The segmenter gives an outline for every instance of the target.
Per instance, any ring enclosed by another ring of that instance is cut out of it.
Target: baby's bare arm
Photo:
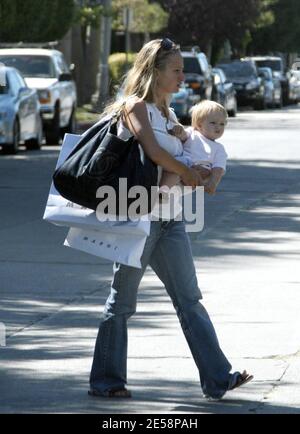
[[[214,195],[216,192],[217,187],[220,182],[222,178],[225,173],[224,169],[216,167],[211,170],[211,174],[206,185],[205,184],[204,190],[208,193],[212,195]]]

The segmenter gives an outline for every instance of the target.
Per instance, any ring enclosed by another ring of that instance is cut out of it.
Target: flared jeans
[[[106,302],[96,341],[94,355],[90,377],[90,384],[92,389],[97,390],[100,394],[106,391],[124,388],[127,383],[127,320],[136,312],[137,291],[147,265],[151,267],[164,285],[172,301],[199,373],[202,390],[205,395],[214,398],[221,398],[228,389],[232,374],[230,374],[231,366],[221,349],[212,323],[206,310],[199,300],[203,298],[198,285],[189,237],[185,230],[185,222],[172,220],[168,221],[159,220],[151,222],[150,234],[147,238],[141,260],[141,269],[117,263],[113,267],[113,277],[110,294]]]

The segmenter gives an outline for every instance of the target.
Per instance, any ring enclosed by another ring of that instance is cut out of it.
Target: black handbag
[[[127,141],[117,137],[117,119],[114,115],[101,120],[86,132],[61,166],[56,169],[53,176],[54,186],[63,197],[82,206],[95,210],[108,197],[99,197],[99,187],[112,187],[115,194],[115,208],[112,213],[116,215],[128,215],[128,208],[138,197],[128,197],[129,190],[136,186],[142,186],[147,193],[145,205],[145,199],[143,195],[143,206],[135,210],[142,215],[151,212],[157,198],[155,194],[157,183],[158,174],[157,165],[148,158],[142,151],[141,147],[135,137],[130,137]],[[120,190],[119,179],[126,179],[127,188]],[[107,208],[102,212],[111,214],[111,210]]]

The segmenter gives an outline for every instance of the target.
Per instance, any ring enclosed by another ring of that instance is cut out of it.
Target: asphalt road
[[[0,156],[0,292],[1,296],[0,331],[5,327],[6,346],[0,347],[0,413],[48,412],[67,413],[300,413],[299,371],[300,363],[299,273],[300,221],[300,107],[292,106],[281,110],[260,112],[244,111],[231,120],[222,141],[230,157],[227,172],[216,196],[205,198],[205,230],[191,236],[197,274],[206,307],[210,313],[224,351],[235,369],[247,369],[256,377],[249,385],[229,394],[219,403],[208,403],[203,399],[199,388],[198,375],[171,304],[160,282],[149,267],[141,285],[138,311],[130,321],[129,338],[128,381],[134,395],[133,401],[96,400],[87,396],[88,378],[100,314],[109,289],[111,266],[109,262],[62,246],[67,230],[50,225],[42,220],[51,178],[60,147],[45,147],[39,152],[21,150],[17,156]]]

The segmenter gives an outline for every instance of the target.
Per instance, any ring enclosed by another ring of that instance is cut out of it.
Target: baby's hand
[[[218,184],[216,184],[211,180],[209,180],[204,187],[204,191],[209,194],[212,195],[214,195],[216,193],[217,185]]]
[[[176,124],[172,129],[168,130],[168,132],[178,138],[183,142],[184,142],[187,140],[188,136],[184,128],[181,124]]]
[[[211,171],[207,169],[200,165],[196,165],[198,164],[194,165],[193,164],[192,168],[196,169],[200,174],[203,179],[204,179],[208,178],[211,174]]]

